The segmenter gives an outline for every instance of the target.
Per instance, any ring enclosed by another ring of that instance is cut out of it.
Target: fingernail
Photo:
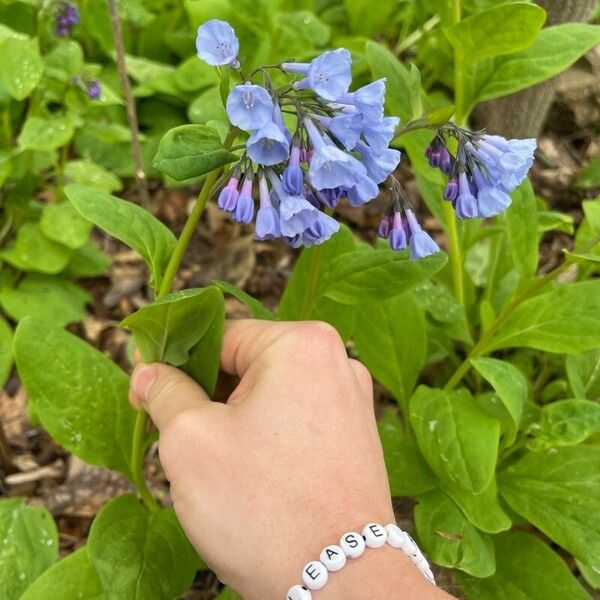
[[[131,387],[134,394],[143,402],[147,400],[148,395],[157,375],[154,365],[147,365],[141,364],[136,366],[132,374],[132,382]]]

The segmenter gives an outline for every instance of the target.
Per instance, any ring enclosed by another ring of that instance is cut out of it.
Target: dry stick
[[[18,470],[13,462],[8,439],[7,439],[1,420],[0,423],[0,463],[5,473],[12,473]]]
[[[137,186],[141,201],[142,206],[148,210],[150,206],[150,199],[148,191],[146,175],[144,169],[141,147],[139,136],[139,129],[135,104],[126,68],[125,55],[121,23],[116,3],[116,0],[107,0],[111,19],[112,30],[116,53],[117,70],[119,74],[122,90],[125,97],[128,121],[131,132],[131,140],[132,152],[135,165]]]

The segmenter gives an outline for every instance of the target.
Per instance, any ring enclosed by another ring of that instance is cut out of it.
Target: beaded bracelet
[[[376,523],[370,523],[364,527],[362,534],[353,531],[345,533],[341,538],[339,544],[326,546],[321,552],[318,561],[311,561],[304,568],[302,572],[303,585],[295,585],[290,588],[286,596],[286,600],[311,600],[312,596],[311,591],[315,591],[324,587],[328,581],[329,573],[341,570],[346,564],[348,558],[358,558],[363,554],[366,548],[380,548],[387,543],[394,548],[399,549],[407,555],[427,580],[435,585],[434,576],[425,557],[409,534],[392,523],[384,527]]]

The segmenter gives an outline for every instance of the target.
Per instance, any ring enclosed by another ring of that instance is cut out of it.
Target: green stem
[[[184,227],[169,261],[160,287],[156,296],[157,300],[169,293],[181,262],[204,209],[214,190],[213,189],[221,171],[220,167],[208,173],[196,203]],[[156,512],[160,507],[148,488],[143,473],[143,462],[148,414],[142,409],[137,412],[134,430],[131,463],[133,481],[142,500],[151,512]],[[224,147],[230,150],[238,132],[236,128],[231,128],[224,142]]]
[[[12,131],[10,109],[10,104],[8,104],[3,112],[2,117],[3,128],[5,133],[5,139],[7,147],[10,148],[12,145],[12,138],[13,136]]]
[[[317,286],[320,266],[323,250],[323,244],[319,244],[315,249],[310,263],[306,291],[304,297],[303,304],[300,313],[300,319],[304,320],[308,318],[313,307],[315,294]]]
[[[452,272],[454,291],[455,296],[460,305],[464,308],[465,304],[462,257],[462,252],[458,232],[457,223],[453,209],[450,203],[444,201],[443,206],[444,215],[446,223],[446,228],[448,239],[450,261]]]
[[[414,31],[397,44],[394,50],[397,55],[401,54],[424,37],[424,35],[433,30],[440,22],[440,16],[435,15],[423,24],[422,28]]]

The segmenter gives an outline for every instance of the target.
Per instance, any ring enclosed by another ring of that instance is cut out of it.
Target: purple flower
[[[400,251],[406,248],[407,242],[405,230],[400,211],[396,211],[393,216],[391,230],[389,233],[389,240],[390,248],[395,251]]]
[[[501,213],[511,204],[511,197],[501,188],[492,186],[477,166],[472,167],[472,174],[477,187],[477,192],[476,196],[478,217],[491,217]]]
[[[389,215],[384,215],[381,220],[378,227],[377,235],[383,239],[387,239],[388,238],[393,225],[393,216]]]
[[[357,182],[353,185],[347,188],[347,196],[349,204],[354,207],[361,206],[373,199],[379,194],[379,189],[377,183],[367,175],[360,175]]]
[[[282,184],[285,191],[293,195],[302,195],[304,188],[304,173],[302,169],[299,165],[300,161],[300,150],[298,146],[293,146],[290,155],[290,159],[282,177]]]
[[[101,83],[97,80],[88,81],[86,85],[88,98],[91,100],[99,100],[102,94],[102,90]]]
[[[252,187],[253,185],[252,172],[246,173],[233,215],[234,220],[242,224],[246,224],[251,222],[254,214],[254,202],[252,198]]]
[[[458,194],[455,201],[455,207],[456,215],[461,219],[475,218],[478,215],[477,202],[475,197],[472,192],[466,173],[464,171],[459,174],[458,190]]]
[[[273,239],[281,235],[279,221],[279,216],[272,204],[266,178],[262,174],[259,180],[259,191],[260,205],[256,215],[255,232],[255,238],[259,240]]]
[[[196,42],[197,53],[200,58],[210,65],[215,66],[229,65],[233,68],[239,68],[239,63],[236,58],[239,51],[239,42],[232,27],[227,22],[215,19],[208,21],[199,27]]]
[[[303,246],[308,247],[322,243],[327,240],[339,230],[339,223],[331,217],[317,210],[317,214],[312,224],[306,229],[301,237]]]
[[[386,149],[393,138],[400,119],[396,117],[384,117],[380,122],[368,121],[363,123],[362,133],[365,139],[374,152],[381,152]]]
[[[444,192],[444,199],[451,201],[455,201],[458,195],[459,186],[458,185],[458,178],[450,178],[447,183]]]
[[[271,121],[261,128],[253,132],[247,142],[246,148],[248,156],[255,162],[262,165],[267,166],[275,165],[287,159],[290,154],[290,150],[289,141],[280,127]]]
[[[440,251],[439,247],[435,241],[421,228],[414,213],[410,208],[405,211],[410,233],[409,239],[410,259],[416,260],[436,253]]]
[[[354,106],[363,116],[366,121],[378,123],[382,121],[383,117],[384,109],[385,85],[386,79],[382,78],[358,89],[354,92],[344,94],[338,98],[337,102]]]
[[[230,178],[228,183],[221,191],[218,198],[217,203],[220,209],[228,212],[232,212],[235,210],[239,194],[238,190],[239,180],[239,176],[235,175]]]
[[[274,106],[270,95],[266,89],[261,86],[248,83],[234,87],[227,97],[226,108],[229,119],[232,124],[244,130],[248,131],[260,129],[272,120]]]
[[[318,190],[334,188],[341,186],[345,187],[355,184],[360,176],[366,176],[366,169],[356,158],[333,145],[327,143],[321,136],[314,125],[309,119],[305,119],[304,123],[314,148],[314,154],[309,166],[309,178],[312,185]]]
[[[362,129],[362,117],[358,113],[350,114],[343,114],[343,113],[333,117],[315,116],[316,120],[329,130],[331,134],[345,146],[347,150],[353,150],[360,137]]]
[[[54,29],[55,34],[59,37],[66,37],[70,34],[71,28],[79,23],[80,19],[79,10],[76,4],[69,2],[63,2],[59,4],[59,9],[56,17]]]
[[[295,83],[294,87],[298,89],[309,88],[326,100],[334,101],[339,97],[347,92],[351,81],[351,56],[348,50],[342,48],[332,51],[328,51],[315,58],[311,63],[283,63],[281,67],[288,71],[307,75],[305,78]]]
[[[316,192],[316,196],[321,203],[325,206],[331,209],[335,208],[343,194],[343,189],[338,187],[338,188],[320,190]]]
[[[396,168],[400,161],[400,151],[388,148],[377,154],[363,141],[358,141],[356,148],[360,154],[367,171],[368,176],[377,183],[383,182]]]

